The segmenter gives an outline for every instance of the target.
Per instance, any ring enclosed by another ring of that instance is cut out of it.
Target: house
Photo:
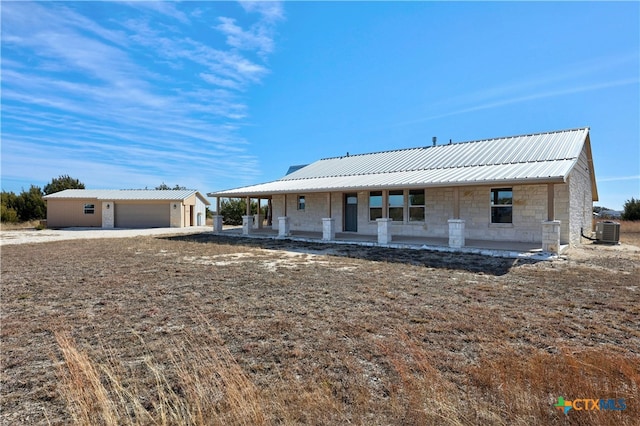
[[[450,247],[463,247],[466,239],[539,243],[545,251],[558,252],[561,246],[580,244],[582,228],[589,233],[592,226],[592,205],[598,198],[588,128],[575,129],[439,145],[432,145],[414,148],[328,158],[298,168],[276,181],[210,193],[208,197],[216,197],[219,211],[220,198],[268,199],[275,219],[272,226],[283,237],[296,230],[322,232],[325,240],[333,240],[336,231],[376,236],[379,243],[388,245],[395,236],[432,237],[448,238]],[[246,215],[243,233],[251,233],[251,218]],[[222,218],[215,216],[214,229],[220,229]]]
[[[44,196],[47,206],[47,226],[52,228],[69,227],[135,228],[200,226],[206,223],[206,206],[211,204],[202,194],[194,190],[98,190],[68,189]]]

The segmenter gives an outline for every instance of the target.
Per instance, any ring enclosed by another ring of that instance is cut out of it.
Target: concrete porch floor
[[[336,233],[335,240],[329,241],[322,240],[322,232],[300,231],[291,231],[290,236],[285,238],[294,241],[298,241],[334,244],[353,244],[367,246],[413,249],[418,249],[447,252],[470,253],[499,257],[516,258],[527,258],[545,260],[558,258],[556,253],[542,252],[541,243],[535,243],[470,239],[465,239],[465,246],[461,248],[452,248],[448,246],[448,238],[419,237],[394,235],[390,244],[378,244],[376,235],[367,235],[345,232]],[[242,227],[226,228],[215,234],[254,238],[278,238],[278,231],[268,228],[252,229],[249,235],[242,235]],[[566,250],[567,246],[561,246],[560,253]]]

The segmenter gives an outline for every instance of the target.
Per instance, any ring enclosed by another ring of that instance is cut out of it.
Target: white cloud
[[[265,22],[274,23],[283,19],[284,19],[284,11],[282,2],[276,1],[259,1],[239,1],[240,4],[246,12],[254,12],[260,14]]]
[[[273,47],[272,30],[268,27],[262,24],[253,25],[250,29],[246,31],[236,24],[236,20],[231,18],[223,17],[219,17],[220,24],[214,27],[227,36],[226,40],[227,44],[233,47],[244,50],[257,50],[260,55],[264,55],[273,52]]]
[[[457,95],[453,94],[438,102],[433,102],[428,105],[422,117],[401,122],[395,125],[400,126],[418,123],[435,119],[495,108],[534,100],[557,97],[623,86],[638,84],[640,80],[637,76],[624,78],[611,78],[616,70],[638,61],[638,52],[632,52],[609,57],[591,58],[583,62],[575,63],[563,69],[551,70],[545,69],[539,74],[535,74],[513,81],[500,84],[469,92],[463,92]]]
[[[206,73],[200,73],[199,76],[204,80],[211,84],[232,89],[236,89],[236,90],[240,89],[240,85],[237,81],[216,76],[217,75]]]
[[[640,182],[640,175],[631,175],[629,176],[608,177],[602,178],[597,178],[598,183],[599,182],[611,182],[620,181],[635,180],[639,180]]]
[[[250,86],[259,82],[269,71],[264,63],[241,54],[241,50],[264,56],[274,48],[271,33],[262,32],[264,16],[276,17],[277,8],[257,7],[259,21],[244,32],[233,18],[210,16],[213,8],[199,7],[198,12],[186,15],[177,3],[130,4],[104,3],[126,19],[94,18],[85,3],[16,3],[3,4],[3,94],[2,181],[33,180],[44,182],[60,174],[69,174],[94,187],[103,179],[114,187],[127,187],[164,182],[181,183],[171,176],[190,176],[189,181],[232,178],[235,183],[250,182],[259,172],[258,159],[248,152],[249,142],[242,137],[241,130],[249,113],[246,98]],[[236,41],[225,45],[223,38],[216,43],[211,34],[191,32],[191,24],[210,29],[211,20],[227,25],[226,30],[235,32]],[[89,180],[87,170],[93,170]]]

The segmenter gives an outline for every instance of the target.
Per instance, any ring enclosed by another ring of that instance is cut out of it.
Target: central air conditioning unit
[[[602,243],[618,243],[620,234],[620,224],[616,222],[608,221],[602,222],[596,222],[596,241]]]

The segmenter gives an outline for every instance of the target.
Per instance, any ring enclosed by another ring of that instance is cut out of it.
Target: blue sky
[[[631,197],[640,198],[640,4],[636,2],[523,2],[178,2],[1,2],[2,21],[2,189],[17,192],[34,184],[42,187],[54,177],[67,174],[84,182],[88,188],[139,188],[178,184],[206,192],[273,180],[282,176],[289,166],[338,155],[423,146],[435,136],[444,143],[590,126],[600,205],[618,209]]]

